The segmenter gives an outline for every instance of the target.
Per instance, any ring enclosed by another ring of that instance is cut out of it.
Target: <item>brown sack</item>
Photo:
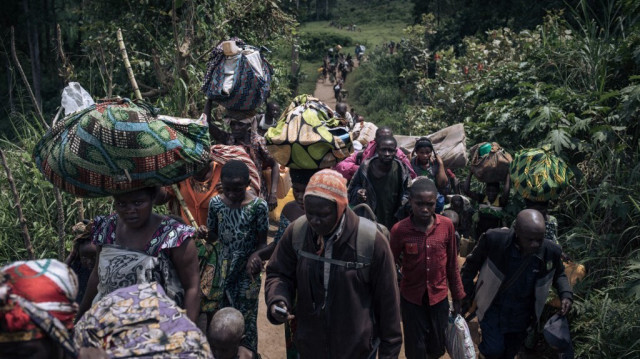
[[[434,147],[434,151],[441,157],[446,168],[453,170],[463,168],[467,165],[468,160],[466,148],[466,136],[463,124],[457,124],[445,128],[427,136],[431,141]],[[412,136],[394,135],[398,143],[398,146],[406,149],[411,152],[413,152],[416,140],[423,136]]]
[[[471,164],[470,167],[471,171],[479,181],[487,183],[498,183],[502,182],[506,179],[512,159],[511,155],[501,148],[499,144],[494,142],[492,143],[492,147],[490,152],[484,156],[480,157],[478,154],[478,148],[487,142],[482,142],[472,147],[470,151]]]

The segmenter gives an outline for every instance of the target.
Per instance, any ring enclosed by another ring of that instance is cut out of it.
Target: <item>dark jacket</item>
[[[508,265],[507,261],[511,244],[516,240],[515,231],[508,229],[493,229],[488,231],[480,239],[477,245],[467,257],[461,271],[461,275],[465,293],[476,300],[478,318],[481,322],[484,315],[493,302],[506,276],[505,270]],[[538,322],[552,284],[557,291],[560,299],[572,298],[572,290],[568,281],[561,258],[561,247],[545,239],[536,256],[541,259],[542,264],[536,277],[535,286],[535,304],[533,309]],[[479,272],[477,283],[474,285],[474,279]]]
[[[292,225],[290,225],[279,242],[266,269],[265,299],[268,308],[274,303],[280,300],[284,301],[288,308],[292,308],[297,320],[294,342],[302,358],[345,359],[366,359],[372,351],[375,340],[380,339],[379,358],[397,358],[401,349],[402,339],[400,321],[399,293],[396,278],[394,260],[388,242],[381,233],[377,233],[367,283],[361,269],[350,269],[335,265],[331,265],[327,301],[324,306],[323,262],[297,256],[292,245]],[[347,209],[343,233],[333,244],[332,258],[347,261],[357,261],[355,246],[359,217],[351,210]],[[310,225],[301,250],[314,253],[318,250]],[[267,316],[272,323],[276,324],[268,311]]]
[[[377,195],[373,186],[370,180],[368,171],[372,160],[379,158],[376,154],[361,165],[349,184],[348,193],[349,205],[354,206],[360,203],[358,196],[357,191],[362,188],[366,189],[367,204],[375,213],[377,202]],[[400,171],[401,189],[396,200],[397,210],[396,217],[399,221],[407,216],[406,211],[403,210],[403,206],[408,202],[408,189],[411,179],[409,169],[400,159],[394,156],[394,160],[398,165],[398,170]],[[364,212],[357,215],[365,216]]]

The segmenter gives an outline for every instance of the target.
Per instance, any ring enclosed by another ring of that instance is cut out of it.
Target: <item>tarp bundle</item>
[[[330,168],[353,152],[353,147],[348,129],[339,126],[339,122],[332,111],[327,105],[315,98],[308,95],[301,95],[296,97],[278,121],[277,126],[269,129],[265,135],[268,150],[277,162],[284,166],[294,169],[309,169]]]
[[[511,181],[512,179],[514,189],[524,198],[534,201],[540,201],[542,202],[556,199],[560,192],[568,186],[573,174],[566,163],[561,158],[557,156],[548,147],[529,149],[523,150],[517,153],[510,167]]]
[[[125,98],[99,103],[72,114],[48,131],[35,147],[34,154],[36,165],[49,181],[61,189],[79,197],[97,197],[118,194],[146,187],[168,185],[179,182],[189,177],[209,160],[209,145],[208,128],[206,122],[157,115],[152,107],[142,103],[135,103]]]
[[[451,169],[457,169],[465,167],[468,161],[466,146],[466,136],[463,124],[457,124],[445,128],[427,136],[431,141],[434,147],[434,151],[441,157],[446,168]],[[397,141],[399,146],[404,148],[413,153],[416,140],[420,137],[410,136],[394,135]]]
[[[484,142],[475,145],[470,149],[471,159],[471,163],[470,167],[471,171],[480,182],[491,183],[501,182],[505,180],[508,173],[510,164],[513,161],[511,155],[504,150],[498,143],[493,142],[493,143]],[[485,146],[487,149],[487,153],[482,153]]]
[[[242,111],[252,111],[265,102],[269,95],[273,69],[258,48],[244,44],[239,40],[235,41],[240,47],[238,53],[227,56],[223,50],[222,42],[214,49],[201,90],[212,100],[229,110]]]

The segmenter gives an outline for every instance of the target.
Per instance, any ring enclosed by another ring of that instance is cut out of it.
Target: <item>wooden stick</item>
[[[35,96],[33,92],[26,76],[19,61],[15,47],[14,27],[11,27],[11,48],[12,56],[14,63],[20,74],[24,84],[28,91],[30,97],[33,103],[38,118],[44,125],[47,130],[51,127],[45,121],[42,113]]]
[[[0,148],[0,157],[7,176],[8,181],[12,192],[14,197],[15,206],[17,213],[20,226],[21,227],[24,246],[27,252],[27,257],[31,260],[35,259],[32,245],[30,236],[27,225],[27,222],[23,214],[19,196],[16,187],[15,182],[10,169],[6,161],[6,158],[3,150]]]
[[[58,258],[60,261],[64,261],[66,256],[65,239],[65,228],[64,224],[65,220],[65,212],[64,212],[62,196],[60,191],[58,188],[54,188],[54,194],[56,202],[57,210],[57,222],[58,244]]]
[[[117,39],[121,53],[129,79],[134,91],[135,96],[138,100],[142,100],[142,96],[135,79],[134,75],[127,53],[123,38],[122,32],[120,28],[117,31]]]
[[[117,38],[123,60],[127,71],[128,77],[134,90],[135,95],[138,100],[142,100],[142,96],[139,89],[132,69],[128,57],[122,34],[121,29],[118,29],[117,34]],[[198,225],[188,208],[181,193],[177,184],[173,184],[172,188],[176,196],[183,211],[187,217],[192,226],[198,229]]]
[[[198,228],[198,225],[188,208],[184,199],[184,198],[181,193],[177,184],[172,184],[172,188],[179,203],[183,211],[187,217],[189,221],[193,227]]]

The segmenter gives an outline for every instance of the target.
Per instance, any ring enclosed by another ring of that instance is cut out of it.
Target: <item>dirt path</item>
[[[266,306],[264,300],[264,279],[265,275],[263,273],[263,278],[259,303],[258,320],[258,324],[259,344],[258,349],[263,359],[282,359],[286,358],[285,342],[284,335],[284,326],[280,325],[276,326],[271,324],[266,317]],[[326,103],[331,109],[335,108],[336,102],[333,90],[333,84],[328,80],[324,81],[318,79],[313,96]],[[468,324],[475,343],[479,343],[478,326],[477,319]],[[403,346],[399,359],[406,359]],[[464,258],[458,258],[460,267],[464,262]],[[446,359],[450,358],[446,353],[442,358]],[[268,241],[272,241],[271,236]]]

